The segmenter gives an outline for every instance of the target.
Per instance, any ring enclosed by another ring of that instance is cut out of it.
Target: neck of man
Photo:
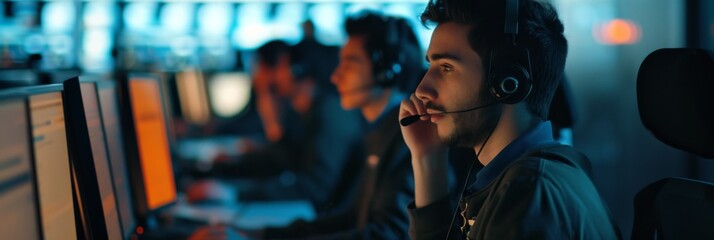
[[[375,121],[381,114],[385,109],[389,102],[392,90],[387,88],[388,89],[381,89],[379,94],[370,99],[371,100],[362,107],[361,106],[361,111],[364,117],[367,121],[371,123]]]
[[[472,149],[477,153],[479,162],[484,166],[488,165],[502,150],[517,138],[538,125],[541,121],[539,118],[535,117],[528,112],[524,103],[513,105],[504,105],[502,115],[493,132],[482,148],[483,143],[475,145]],[[480,153],[478,151],[482,149]]]

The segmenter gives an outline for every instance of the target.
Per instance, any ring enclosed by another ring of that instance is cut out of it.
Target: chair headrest
[[[705,158],[714,158],[714,53],[701,49],[660,49],[647,56],[640,67],[637,79],[637,98],[640,117],[645,127],[649,130],[661,141],[669,145]]]

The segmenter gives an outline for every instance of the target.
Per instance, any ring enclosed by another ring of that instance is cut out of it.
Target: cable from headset
[[[453,212],[451,221],[448,228],[447,234],[445,239],[448,240],[458,211],[461,204],[460,204],[463,199],[463,196],[468,186],[468,184],[471,174],[471,172],[477,161],[479,161],[479,157],[484,147],[488,141],[495,130],[501,117],[503,109],[501,104],[501,112],[497,115],[499,116],[496,122],[496,124],[491,130],[476,154],[476,161],[472,162],[472,163],[467,172],[466,178],[464,182],[464,185],[458,199],[459,205],[458,203]]]

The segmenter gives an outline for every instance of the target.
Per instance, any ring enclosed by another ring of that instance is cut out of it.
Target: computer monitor
[[[43,238],[48,240],[59,239],[78,239],[81,235],[77,234],[81,223],[76,223],[73,189],[65,124],[65,117],[63,109],[62,85],[52,85],[28,90],[30,110],[30,115],[32,126],[33,152],[40,203]]]
[[[124,236],[129,236],[135,232],[135,228],[137,224],[133,210],[132,198],[124,151],[123,137],[121,130],[121,122],[119,116],[119,110],[117,102],[116,85],[113,81],[102,81],[97,83],[97,89],[106,142],[110,160],[114,186],[122,229]]]
[[[31,157],[30,125],[27,113],[27,104],[23,95],[10,96],[0,93],[0,130],[1,134],[0,139],[0,214],[0,231],[2,238],[11,239],[41,239],[41,230],[38,196]]]
[[[122,86],[122,94],[125,108],[123,112],[125,116],[125,134],[127,146],[127,152],[132,182],[132,186],[136,187],[134,193],[135,201],[139,216],[143,220],[152,212],[156,211],[175,202],[177,198],[176,186],[173,172],[167,132],[165,112],[163,108],[161,88],[157,77],[149,74],[130,74]]]
[[[74,77],[64,81],[64,99],[67,104],[65,108],[67,115],[71,152],[72,159],[77,165],[79,176],[84,176],[83,180],[79,185],[80,192],[86,196],[87,200],[85,205],[90,215],[101,213],[101,217],[104,221],[104,227],[106,231],[106,235],[100,237],[111,239],[123,239],[112,178],[109,160],[106,147],[104,134],[95,82],[89,81],[79,83],[79,78]],[[92,226],[92,233],[96,236],[101,233],[94,234],[96,226]],[[88,167],[83,169],[80,165]],[[91,195],[96,193],[100,195]]]
[[[176,86],[182,115],[185,120],[191,123],[200,125],[208,123],[210,119],[210,113],[206,89],[202,71],[192,70],[186,70],[181,72],[176,73]]]
[[[213,74],[208,82],[208,85],[210,104],[214,114],[220,117],[229,118],[241,113],[248,105],[251,99],[252,85],[251,78],[247,73],[241,72],[228,72],[224,73],[217,73]]]

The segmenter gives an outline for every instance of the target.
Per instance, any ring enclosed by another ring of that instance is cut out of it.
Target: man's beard
[[[456,114],[452,114],[454,128],[451,134],[440,138],[440,141],[445,145],[451,147],[473,147],[483,142],[493,130],[498,122],[501,110],[500,104],[496,104],[482,109]],[[481,101],[471,106],[479,106],[488,104],[495,100],[487,96],[481,97]],[[471,107],[462,107],[461,109],[466,109]],[[487,95],[488,93],[482,94],[479,95]]]

